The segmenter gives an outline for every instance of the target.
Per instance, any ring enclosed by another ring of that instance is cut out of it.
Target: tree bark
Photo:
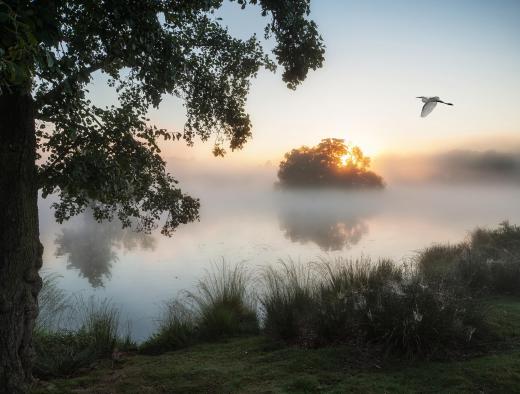
[[[31,96],[26,94],[10,93],[0,95],[0,393],[26,393],[32,380],[31,369],[34,352],[31,345],[33,327],[38,311],[37,297],[43,283],[37,271],[41,268],[43,248],[39,240],[37,197],[38,188],[35,162],[36,156],[35,128],[33,102]]]

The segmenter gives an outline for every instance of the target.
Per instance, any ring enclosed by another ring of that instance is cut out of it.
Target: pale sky
[[[361,147],[367,154],[376,156],[387,153],[412,153],[461,147],[472,149],[496,148],[503,149],[520,146],[520,1],[514,0],[407,0],[357,0],[313,0],[311,17],[316,21],[326,46],[324,67],[310,74],[306,81],[295,91],[286,89],[280,75],[262,71],[252,85],[247,107],[253,123],[253,137],[241,152],[230,153],[223,159],[212,159],[211,144],[198,142],[194,148],[189,148],[179,141],[164,147],[164,155],[203,162],[224,161],[228,163],[262,164],[269,160],[275,165],[287,150],[304,145],[314,145],[326,137],[343,138]],[[234,3],[227,3],[221,13],[232,34],[245,38],[255,31],[261,38],[265,21],[254,6],[243,11]],[[183,129],[184,111],[180,100],[166,97],[160,108],[149,115],[156,124],[174,130]],[[439,106],[426,118],[420,118],[421,101],[414,97],[435,95],[454,103],[453,107]],[[97,79],[93,91],[95,102],[108,101],[102,79]]]

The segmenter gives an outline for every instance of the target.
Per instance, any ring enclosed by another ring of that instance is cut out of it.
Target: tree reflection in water
[[[299,191],[290,193],[280,193],[277,203],[280,227],[286,237],[293,242],[306,243],[312,242],[319,246],[323,251],[336,251],[349,248],[359,242],[368,232],[369,228],[365,220],[376,211],[373,196],[369,194],[365,199],[362,193],[320,192]]]
[[[57,235],[55,242],[57,246],[55,254],[58,258],[67,255],[67,269],[78,269],[80,277],[86,278],[92,287],[103,287],[105,281],[111,279],[112,264],[118,260],[117,249],[128,251],[138,248],[152,251],[155,247],[155,240],[152,236],[135,232],[130,229],[123,229],[118,221],[98,223],[94,220],[91,212],[87,211],[82,216],[82,223],[74,228],[70,227],[63,229],[61,233]]]

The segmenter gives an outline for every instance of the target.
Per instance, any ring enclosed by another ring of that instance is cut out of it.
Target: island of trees
[[[364,155],[359,147],[344,143],[344,139],[328,138],[322,140],[317,146],[311,147],[303,146],[286,153],[283,160],[280,164],[278,173],[279,185],[283,187],[335,187],[353,189],[364,189],[371,188],[380,189],[384,187],[384,182],[382,177],[369,170],[370,164],[370,158]]]

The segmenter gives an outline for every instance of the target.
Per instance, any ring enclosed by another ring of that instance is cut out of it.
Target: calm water
[[[500,186],[446,187],[430,186],[388,187],[386,191],[373,193],[323,192],[300,192],[286,193],[275,190],[268,184],[219,183],[211,184],[211,192],[205,190],[203,185],[190,185],[191,192],[201,198],[201,221],[180,227],[171,239],[155,233],[149,236],[121,230],[117,223],[98,224],[88,215],[79,216],[62,225],[55,224],[50,207],[51,200],[40,200],[40,229],[44,250],[44,270],[61,274],[60,286],[67,291],[110,298],[121,307],[123,317],[130,319],[135,339],[144,339],[153,329],[161,302],[175,296],[181,289],[189,289],[212,263],[224,259],[231,263],[241,262],[255,268],[288,258],[304,262],[323,256],[371,257],[390,257],[400,261],[414,255],[417,250],[436,242],[457,242],[463,240],[475,226],[494,226],[505,219],[520,224],[520,188]]]

